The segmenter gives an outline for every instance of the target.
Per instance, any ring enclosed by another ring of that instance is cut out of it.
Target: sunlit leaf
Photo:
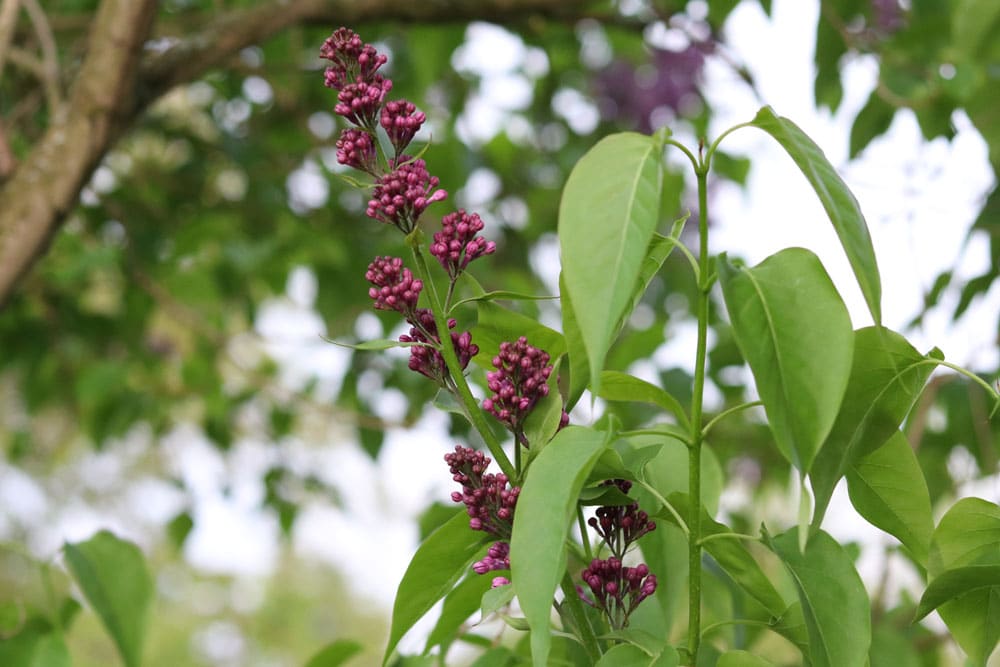
[[[346,663],[353,657],[363,650],[362,644],[356,641],[347,639],[342,639],[329,644],[318,652],[307,662],[305,667],[338,667]]]
[[[846,389],[850,372],[854,337],[846,307],[818,258],[807,249],[791,248],[778,252],[751,269],[735,266],[727,261],[720,262],[720,275],[724,297],[736,340],[751,369],[779,449],[803,474],[809,471],[817,451],[833,425]]]
[[[559,237],[564,281],[583,340],[590,369],[591,387],[599,387],[599,374],[617,325],[630,303],[648,247],[657,226],[662,183],[662,156],[651,137],[633,133],[623,133],[606,137],[591,148],[575,166],[564,187],[559,212]]]
[[[881,282],[871,238],[866,221],[854,196],[818,146],[796,125],[788,119],[777,115],[770,107],[763,107],[756,116],[752,124],[770,134],[788,153],[807,179],[822,203],[841,242],[875,323],[881,325]]]
[[[69,569],[86,598],[100,618],[105,628],[111,636],[126,666],[133,667],[140,665],[144,640],[155,592],[153,580],[149,573],[143,553],[133,544],[120,539],[108,531],[101,531],[85,542],[64,544],[63,552]]]

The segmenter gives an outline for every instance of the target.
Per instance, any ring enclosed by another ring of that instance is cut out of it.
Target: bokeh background
[[[106,527],[142,545],[155,574],[158,596],[145,657],[148,665],[291,666],[337,638],[355,638],[367,647],[355,664],[378,664],[396,584],[420,539],[446,515],[451,482],[441,456],[467,435],[467,427],[433,406],[433,385],[407,369],[405,352],[353,352],[326,340],[359,341],[402,334],[396,320],[371,310],[362,273],[375,254],[402,254],[401,236],[364,217],[365,195],[342,178],[333,146],[341,126],[332,111],[336,95],[324,87],[318,46],[334,28],[346,23],[388,55],[394,97],[410,98],[429,118],[417,141],[430,143],[424,158],[450,196],[425,214],[427,226],[458,205],[480,213],[499,251],[473,267],[485,288],[557,295],[559,265],[555,230],[561,187],[576,160],[605,133],[667,127],[690,146],[752,116],[765,103],[792,119],[817,141],[855,191],[868,218],[883,275],[885,321],[925,351],[934,346],[991,381],[997,377],[1000,310],[1000,8],[973,0],[777,0],[459,1],[427,3],[211,0],[165,0],[156,7],[113,131],[69,190],[72,205],[51,215],[54,231],[0,299],[0,631],[26,610],[47,614],[70,589],[59,547]],[[57,163],[39,168],[37,153],[80,100],[76,83],[101,29],[97,0],[2,0],[0,21],[0,252],[12,243],[18,206],[64,180]],[[856,328],[870,323],[838,244],[806,182],[779,148],[751,128],[725,140],[709,195],[713,248],[756,262],[786,245],[804,245],[818,253],[850,305]],[[934,376],[906,425],[935,502],[944,506],[961,494],[1000,501],[996,472],[1000,434],[982,390],[948,372]],[[694,286],[682,256],[671,257],[609,357],[610,366],[657,382],[683,399],[691,384],[695,325],[688,306]],[[720,510],[736,527],[793,523],[795,485],[758,415],[749,412],[719,425],[713,443],[730,480]],[[824,526],[840,539],[856,543],[859,567],[890,630],[905,633],[899,605],[920,592],[917,576],[892,539],[864,525],[840,494]],[[752,384],[726,325],[711,330],[707,408],[714,414],[753,396]],[[114,649],[92,613],[81,613],[67,636],[76,666],[114,665]],[[933,619],[923,631],[921,665],[954,664],[955,651]],[[653,418],[643,407],[584,402],[578,424],[613,409],[628,424]],[[674,155],[672,176],[687,187],[672,209],[694,208],[693,179]],[[558,327],[557,301],[518,303],[524,313]],[[20,179],[26,165],[40,170],[35,187]],[[421,647],[420,628],[402,646]]]

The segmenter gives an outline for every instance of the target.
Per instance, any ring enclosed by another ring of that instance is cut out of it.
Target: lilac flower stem
[[[406,238],[407,245],[411,248],[418,276],[426,287],[425,292],[428,296],[437,329],[441,334],[441,351],[453,383],[467,418],[483,439],[493,458],[514,485],[520,482],[516,472],[499,441],[494,435],[477,401],[474,397],[463,373],[449,335],[446,312],[442,306],[435,286],[431,278],[427,262],[422,249],[424,241],[422,231],[417,226]]]
[[[581,533],[581,538],[583,545],[584,553],[586,557],[586,561],[589,562],[594,559],[588,536],[586,520],[584,519],[582,506],[577,506],[577,517],[579,529]]]
[[[689,569],[689,601],[688,650],[692,666],[697,662],[701,633],[701,555],[702,550],[701,533],[701,451],[704,434],[702,420],[707,344],[707,330],[709,314],[709,294],[713,278],[709,274],[709,260],[707,210],[707,183],[708,163],[700,160],[696,168],[699,199],[699,271],[697,307],[698,330],[690,425],[691,433],[689,452],[689,515],[688,519]]]

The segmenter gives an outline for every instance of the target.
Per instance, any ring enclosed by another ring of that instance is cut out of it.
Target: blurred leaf
[[[194,522],[189,512],[183,511],[173,517],[167,524],[166,529],[169,539],[176,549],[181,549],[194,526]]]
[[[305,667],[338,667],[346,663],[353,657],[363,650],[362,644],[354,640],[342,639],[334,642],[326,646],[317,653],[306,663]]]
[[[865,147],[875,138],[885,133],[889,128],[895,113],[895,109],[883,100],[876,89],[870,95],[867,102],[857,115],[851,127],[850,138],[849,157],[852,159],[858,156]]]
[[[116,646],[127,667],[138,667],[141,663],[141,656],[147,627],[155,594],[155,588],[142,553],[134,544],[120,539],[107,531],[101,531],[87,541],[65,544],[63,550],[67,565],[87,600],[97,613]]]
[[[716,663],[716,667],[774,667],[773,663],[746,651],[738,650],[729,651],[721,655],[718,662]]]

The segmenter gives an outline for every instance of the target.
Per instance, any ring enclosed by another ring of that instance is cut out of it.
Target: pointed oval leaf
[[[428,536],[415,553],[398,587],[393,609],[389,640],[383,658],[383,665],[387,663],[400,639],[439,600],[451,591],[455,584],[483,549],[485,534],[471,529],[467,513],[459,510],[453,517]]]
[[[716,663],[716,667],[774,667],[773,663],[752,654],[746,651],[738,650],[725,652]]]
[[[660,407],[674,415],[680,425],[687,428],[690,422],[678,400],[661,388],[646,381],[619,371],[602,371],[601,376],[601,382],[598,396],[611,401],[629,401],[650,403]]]
[[[927,570],[932,576],[931,586],[950,570],[979,565],[1000,566],[1000,506],[979,498],[965,498],[958,501],[941,519],[932,538]],[[942,604],[937,610],[956,640],[975,665],[984,665],[1000,639],[1000,585],[969,591],[957,599]]]
[[[819,147],[796,125],[788,119],[777,115],[771,107],[766,106],[759,111],[751,124],[768,133],[784,148],[802,172],[818,196],[841,242],[875,323],[881,324],[881,290],[880,277],[869,229],[856,199]]]
[[[599,387],[599,373],[619,322],[629,304],[658,221],[662,182],[661,149],[651,137],[633,133],[620,133],[602,139],[585,154],[570,173],[561,198],[558,227],[564,281],[583,340],[590,369],[591,387]]]
[[[514,342],[521,336],[525,336],[531,345],[548,353],[553,361],[566,353],[566,344],[562,334],[522,314],[489,301],[482,301],[477,304],[478,312],[478,321],[473,333],[473,342],[477,344],[480,350],[474,360],[481,366],[493,371],[492,360],[496,355],[501,342]]]
[[[362,644],[354,640],[342,639],[331,643],[320,650],[307,662],[305,667],[338,667],[346,663],[353,657],[363,650]]]
[[[560,431],[532,463],[518,499],[511,540],[510,557],[513,586],[531,629],[532,663],[538,667],[546,666],[551,642],[549,623],[553,595],[561,580],[566,566],[565,542],[576,505],[576,499],[591,468],[607,447],[607,435],[600,431],[582,427],[569,426]]]
[[[932,534],[934,529],[928,488],[920,466],[909,442],[903,434],[897,431],[884,446],[866,456],[853,466],[847,476],[849,497],[854,507],[870,523],[896,537],[910,552],[918,563],[925,567]]]
[[[446,645],[455,639],[457,631],[480,607],[483,594],[490,589],[492,577],[479,575],[473,572],[449,592],[445,598],[440,617],[426,640],[424,652],[428,653],[433,646]]]
[[[973,565],[948,570],[933,579],[922,596],[915,615],[915,620],[919,620],[942,605],[970,593],[993,588],[1000,592],[1000,565]]]
[[[737,267],[724,260],[719,265],[724,298],[736,341],[751,369],[779,450],[803,473],[808,472],[818,449],[832,427],[842,401],[850,373],[854,337],[847,309],[818,258],[810,251],[800,248],[789,248],[773,255],[753,268]]]
[[[929,356],[920,355],[899,333],[881,327],[866,327],[854,332],[852,368],[847,390],[836,420],[817,457],[810,476],[816,506],[813,521],[814,526],[820,525],[837,481],[863,457],[875,451],[894,435],[919,396],[934,367]]]
[[[141,550],[133,543],[120,539],[108,531],[101,531],[85,542],[65,544],[63,550],[66,562],[73,576],[110,635],[127,667],[136,667],[140,664],[144,639],[154,597],[154,585]]]
[[[792,576],[796,586],[809,637],[808,657],[814,667],[865,667],[871,639],[870,605],[868,595],[849,555],[834,539],[821,530],[810,537],[804,552],[799,551],[798,530],[793,529],[767,541],[768,545],[781,559]]]

